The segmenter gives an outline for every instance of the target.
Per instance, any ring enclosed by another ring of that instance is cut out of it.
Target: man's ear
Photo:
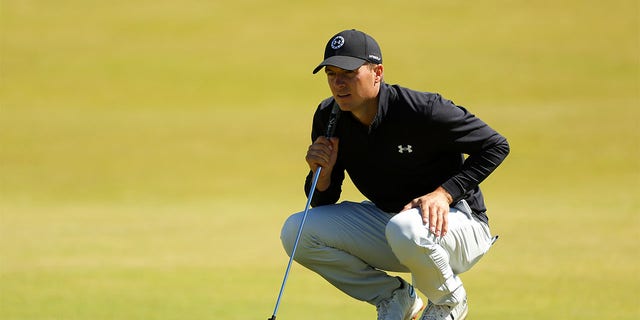
[[[377,83],[382,81],[383,77],[384,68],[382,64],[379,64],[374,67],[374,72],[376,76],[375,80],[376,82]]]

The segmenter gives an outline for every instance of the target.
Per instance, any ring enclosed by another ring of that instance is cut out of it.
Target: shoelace
[[[427,308],[424,313],[425,317],[421,318],[421,320],[440,319],[442,319],[446,317],[450,317],[451,315],[450,313],[452,308],[448,306],[443,306],[432,304],[430,304]]]

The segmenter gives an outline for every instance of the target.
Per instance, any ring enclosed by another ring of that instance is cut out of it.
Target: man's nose
[[[346,82],[344,76],[340,75],[337,75],[334,79],[334,85],[338,87],[343,86],[347,83]]]

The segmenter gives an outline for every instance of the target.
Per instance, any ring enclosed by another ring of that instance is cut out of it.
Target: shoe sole
[[[469,307],[465,308],[463,312],[460,316],[458,320],[462,320],[466,319],[468,312],[468,308]]]
[[[409,314],[410,316],[404,320],[416,320],[420,314],[426,307],[426,305],[420,299],[420,306],[419,308],[415,308]]]
[[[410,320],[417,320],[421,313],[426,307],[426,305],[423,305],[416,313],[413,317],[410,318]]]

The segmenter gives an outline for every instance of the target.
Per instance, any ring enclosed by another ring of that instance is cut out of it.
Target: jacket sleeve
[[[322,191],[315,190],[311,203],[313,207],[324,205],[335,204],[339,199],[341,194],[341,190],[342,182],[344,179],[344,171],[342,170],[336,171],[335,167],[332,173],[331,183],[330,187],[326,190],[321,192]],[[310,171],[305,181],[305,193],[308,197],[309,195],[313,178],[313,172]]]
[[[501,135],[477,117],[470,113],[466,109],[436,95],[431,108],[433,124],[437,129],[441,138],[437,142],[443,150],[462,153],[468,155],[459,171],[442,184],[443,188],[451,194],[454,203],[464,198],[467,193],[473,190],[495,170],[503,161],[510,151],[510,147],[505,137]]]
[[[322,205],[335,204],[339,199],[342,191],[341,187],[345,177],[344,169],[339,160],[338,160],[332,171],[331,179],[331,183],[328,189],[324,191],[315,190],[311,203],[313,207]],[[333,100],[331,99],[327,99],[320,104],[314,115],[311,136],[312,143],[319,137],[326,134],[326,130],[327,128]],[[304,187],[305,194],[309,197],[312,181],[314,177],[314,173],[310,170],[306,177]]]

